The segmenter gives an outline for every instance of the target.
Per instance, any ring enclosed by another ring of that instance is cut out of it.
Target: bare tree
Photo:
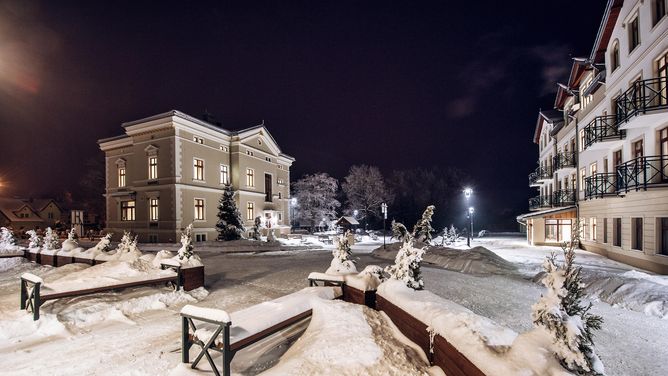
[[[306,175],[296,182],[293,186],[297,203],[296,217],[300,224],[304,224],[310,226],[312,230],[317,226],[336,217],[336,209],[340,206],[340,202],[335,198],[338,187],[338,181],[334,178],[325,173],[318,173],[310,175]]]
[[[351,167],[342,184],[342,188],[346,196],[346,208],[349,213],[357,209],[360,217],[366,224],[371,219],[381,217],[381,204],[384,202],[389,204],[393,201],[393,196],[392,192],[386,183],[379,169],[375,166],[363,165],[356,165]]]

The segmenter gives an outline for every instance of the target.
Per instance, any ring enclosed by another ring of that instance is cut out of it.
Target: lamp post
[[[472,217],[472,207],[470,207],[468,212],[468,216],[471,222],[470,230],[466,232],[468,232],[467,242],[467,246],[470,247],[471,240],[472,234],[472,220],[471,215]],[[468,187],[463,190],[464,196],[465,194],[466,202],[466,203],[468,207],[469,201],[473,191],[471,188]]]
[[[468,209],[468,213],[470,225],[470,233],[469,240],[470,238],[471,240],[473,233],[473,219],[474,209],[473,207],[469,207]],[[468,247],[470,247],[470,239],[469,242],[468,243]]]
[[[387,205],[386,203],[382,203],[381,206],[381,210],[383,214],[383,247],[385,250],[386,246],[386,229],[387,209]]]
[[[291,228],[295,227],[294,226],[295,221],[294,218],[295,207],[297,203],[297,201],[296,197],[294,197],[290,199],[290,203],[291,215],[290,217],[291,221],[290,220]]]

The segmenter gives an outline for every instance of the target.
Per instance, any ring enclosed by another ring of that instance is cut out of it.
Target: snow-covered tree
[[[227,184],[224,188],[221,198],[218,205],[218,221],[216,225],[219,234],[218,236],[218,240],[228,241],[231,240],[237,240],[241,238],[244,231],[245,231],[241,217],[234,198],[235,193],[231,185]]]
[[[178,256],[179,260],[186,260],[190,259],[193,255],[192,234],[193,225],[189,224],[181,234],[181,240],[182,247],[178,251]]]
[[[339,236],[335,237],[336,248],[332,251],[333,258],[329,268],[326,271],[327,274],[348,274],[358,272],[355,266],[355,262],[352,258],[352,252],[350,246],[350,231],[346,231],[345,233]]]
[[[446,227],[443,231],[441,245],[447,245],[455,243],[458,238],[459,238],[459,234],[456,228],[451,224],[450,228]]]
[[[131,251],[133,247],[133,243],[136,239],[136,238],[132,236],[130,232],[124,232],[124,233],[117,247],[117,252],[126,253]]]
[[[558,264],[554,254],[546,258],[543,265],[546,274],[542,281],[547,290],[533,307],[532,318],[535,325],[545,328],[551,334],[557,358],[564,367],[579,375],[601,375],[605,373],[603,365],[595,352],[593,340],[593,331],[601,329],[603,321],[602,317],[590,313],[591,303],[585,305],[581,302],[584,295],[584,285],[581,280],[581,268],[573,265],[576,247],[579,245],[580,233],[579,223],[575,223],[572,232],[572,240],[562,246],[564,253],[564,264]]]
[[[312,230],[324,221],[332,221],[336,216],[336,209],[340,206],[340,202],[335,198],[338,187],[338,181],[325,173],[318,173],[311,175],[306,175],[292,185],[294,189],[294,195],[297,199],[298,205],[296,209],[296,218],[301,224],[310,226]]]
[[[260,231],[261,227],[261,218],[262,217],[258,216],[254,219],[254,225],[252,229],[253,231],[251,235],[252,239],[256,240],[260,240],[261,239],[261,235]]]
[[[425,250],[424,248],[415,248],[412,234],[408,234],[396,256],[394,265],[391,265],[386,268],[386,272],[390,275],[391,278],[403,281],[407,286],[416,290],[422,290],[424,287],[424,282],[421,275],[420,266]]]
[[[49,227],[47,227],[46,232],[43,239],[43,246],[42,244],[43,249],[48,250],[54,250],[59,248],[59,242],[57,233],[54,231]]]
[[[105,252],[109,250],[110,249],[110,245],[113,234],[112,233],[108,233],[96,244],[97,245],[93,248],[99,251],[103,251]]]
[[[77,236],[74,226],[68,233],[68,239],[66,240],[75,241],[78,239],[78,234]]]
[[[43,240],[41,236],[34,230],[30,230],[26,232],[29,236],[29,241],[28,248],[34,249],[35,248],[41,248],[43,243]]]
[[[9,228],[3,227],[1,228],[0,229],[0,247],[2,247],[13,246],[17,244],[16,239],[13,233]]]
[[[431,235],[434,230],[431,225],[432,217],[434,213],[434,205],[431,205],[426,208],[422,215],[422,218],[418,221],[414,227],[413,232],[413,236],[415,240],[423,243],[430,244],[432,237]]]
[[[341,187],[346,196],[346,210],[351,214],[354,210],[358,210],[358,215],[361,220],[365,222],[372,218],[381,218],[381,206],[382,202],[391,203],[393,196],[380,171],[377,167],[365,165],[356,165],[351,167],[348,174],[342,183]]]
[[[391,224],[392,236],[392,238],[394,238],[400,241],[403,241],[408,234],[408,231],[406,227],[401,223],[393,220]]]

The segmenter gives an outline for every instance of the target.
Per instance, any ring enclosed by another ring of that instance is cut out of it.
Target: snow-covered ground
[[[309,272],[326,270],[332,258],[331,249],[231,254],[212,250],[199,253],[206,267],[206,289],[188,293],[175,293],[164,287],[143,287],[102,294],[95,297],[80,297],[49,302],[42,307],[42,318],[35,323],[27,313],[18,310],[18,276],[25,271],[38,275],[47,283],[86,266],[77,264],[55,268],[36,265],[19,258],[0,259],[0,362],[3,372],[14,375],[51,374],[79,374],[108,375],[115,374],[152,375],[186,372],[180,364],[180,319],[178,313],[184,304],[224,309],[232,312],[297,291],[306,286]],[[668,303],[668,277],[654,276],[588,252],[579,251],[575,262],[583,267],[583,274],[594,303],[593,312],[604,317],[603,330],[596,333],[595,343],[609,375],[668,375],[668,319],[665,314]],[[544,290],[535,277],[545,256],[558,248],[527,246],[524,240],[516,238],[482,238],[474,240],[474,246],[482,246],[518,266],[512,273],[472,274],[442,268],[437,265],[424,265],[423,272],[426,289],[520,333],[532,329],[531,307]],[[236,355],[232,368],[236,374],[256,374],[276,364],[281,354],[288,350],[279,367],[290,367],[305,359],[297,355],[323,346],[321,337],[307,331],[298,347],[288,348],[306,327],[306,324],[277,335],[278,339],[243,350]],[[375,257],[370,252],[383,244],[381,240],[357,243],[351,248],[359,271],[369,264],[388,265],[389,261]],[[360,314],[341,307],[328,307],[331,312],[346,312],[359,319]],[[373,330],[380,319],[364,315]],[[371,339],[388,334],[372,332]]]

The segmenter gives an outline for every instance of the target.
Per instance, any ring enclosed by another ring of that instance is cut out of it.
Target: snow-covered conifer
[[[420,266],[425,249],[423,248],[414,248],[414,240],[411,234],[408,234],[396,256],[394,265],[391,265],[386,268],[386,272],[394,279],[400,280],[406,283],[407,286],[416,290],[420,290],[424,288],[424,282],[421,275]]]
[[[603,375],[605,371],[603,365],[595,352],[593,341],[593,331],[601,329],[603,321],[602,317],[589,313],[592,304],[584,305],[581,301],[584,295],[584,285],[581,280],[581,268],[573,265],[575,254],[574,250],[578,246],[580,238],[578,221],[572,231],[573,239],[562,246],[564,253],[565,260],[563,264],[559,265],[554,254],[546,258],[543,265],[546,274],[542,281],[547,290],[533,307],[532,318],[535,325],[545,328],[551,335],[555,348],[556,356],[564,367],[580,375]]]
[[[68,233],[68,239],[66,240],[75,241],[78,239],[78,236],[76,232],[74,226]]]
[[[59,242],[57,233],[54,231],[49,227],[47,227],[46,232],[43,239],[43,246],[42,244],[43,249],[48,250],[54,250],[59,248]]]
[[[326,271],[327,274],[348,274],[358,272],[355,266],[355,262],[352,258],[352,253],[349,240],[351,234],[350,231],[346,231],[345,233],[335,238],[336,248],[332,251],[333,258],[329,268]]]
[[[0,229],[0,247],[4,247],[13,246],[17,244],[16,239],[13,233],[9,228],[3,227],[1,228]]]
[[[132,246],[133,241],[135,240],[129,232],[124,232],[124,233],[117,247],[117,251],[123,253],[125,253],[130,252],[133,247]]]
[[[454,243],[457,239],[458,239],[459,235],[456,228],[451,224],[450,228],[448,230],[448,237],[450,241]]]
[[[29,236],[29,241],[28,248],[34,249],[35,248],[41,248],[43,241],[42,237],[40,235],[39,236],[35,230],[30,230],[26,232]]]
[[[216,225],[219,234],[218,236],[218,240],[228,241],[231,240],[237,240],[241,238],[244,231],[245,231],[241,217],[234,199],[235,192],[230,184],[226,184],[224,188],[221,198],[218,205],[218,221]]]
[[[192,234],[192,224],[189,224],[181,235],[181,241],[182,247],[178,251],[178,258],[181,260],[186,260],[190,259],[193,255]]]
[[[102,251],[108,251],[110,247],[111,239],[113,235],[112,233],[107,233],[97,244],[94,248],[97,250]]]
[[[260,240],[261,236],[260,232],[261,224],[261,218],[262,217],[258,216],[254,219],[254,224],[253,228],[252,237],[254,240]]]
[[[414,227],[413,232],[413,236],[415,240],[424,243],[429,244],[432,238],[431,234],[434,230],[431,225],[432,218],[434,211],[434,205],[429,205],[423,213],[422,218],[418,221]]]
[[[408,234],[408,231],[406,227],[401,223],[393,220],[391,224],[392,238],[394,238],[400,241],[403,241]]]

